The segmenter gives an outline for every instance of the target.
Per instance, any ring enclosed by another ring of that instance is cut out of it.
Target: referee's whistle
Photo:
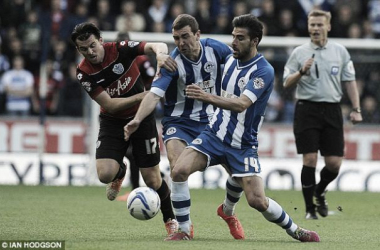
[[[319,70],[318,69],[317,62],[314,62],[315,66],[316,74],[317,78],[319,78]],[[313,53],[312,58],[314,58],[315,54],[314,55]]]

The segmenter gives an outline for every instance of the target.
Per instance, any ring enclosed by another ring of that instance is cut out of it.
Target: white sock
[[[190,234],[190,228],[191,224],[190,215],[190,206],[191,204],[189,187],[188,186],[188,181],[182,182],[176,182],[172,181],[171,190],[171,198],[173,206],[173,211],[179,224],[179,229],[183,232]]]
[[[243,190],[238,182],[234,180],[231,176],[229,176],[226,183],[226,195],[225,199],[223,203],[223,211],[227,216],[231,216],[234,215],[234,212],[236,205],[240,199],[243,193]]]
[[[267,220],[280,226],[288,232],[294,233],[298,227],[293,221],[290,217],[282,208],[278,203],[271,199],[267,197],[269,204],[268,208],[266,211],[262,212],[263,215]]]

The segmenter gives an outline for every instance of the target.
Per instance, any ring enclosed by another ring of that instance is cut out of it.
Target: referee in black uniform
[[[294,133],[298,155],[303,154],[303,166],[301,174],[302,191],[306,207],[306,219],[318,219],[316,211],[323,217],[328,216],[328,206],[325,198],[326,188],[338,175],[344,154],[343,118],[340,106],[340,101],[343,94],[342,83],[346,86],[347,93],[352,105],[352,110],[350,114],[350,121],[355,124],[362,121],[359,96],[355,76],[355,70],[347,49],[341,45],[328,40],[328,33],[331,28],[330,22],[331,18],[331,13],[319,10],[314,10],[308,14],[308,29],[311,41],[294,49],[285,66],[283,79],[285,88],[290,88],[296,85],[296,96],[297,100],[294,119]],[[320,173],[320,182],[316,184],[315,172],[317,163],[318,151],[324,157],[325,165]],[[315,196],[315,205],[313,200]]]

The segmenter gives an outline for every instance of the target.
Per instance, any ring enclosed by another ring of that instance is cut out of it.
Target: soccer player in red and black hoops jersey
[[[153,113],[148,116],[138,130],[129,141],[124,141],[124,126],[133,119],[141,101],[146,93],[139,69],[134,62],[139,55],[155,53],[157,62],[157,72],[163,67],[171,71],[176,70],[176,62],[168,56],[168,46],[164,43],[154,43],[130,41],[110,42],[104,43],[98,28],[93,23],[86,22],[77,25],[70,36],[78,51],[84,58],[77,67],[77,78],[79,82],[92,99],[100,105],[100,126],[96,150],[96,166],[99,180],[107,185],[106,192],[108,200],[114,200],[119,192],[126,173],[126,167],[123,163],[123,158],[130,144],[132,145],[133,153],[136,163],[139,167],[146,185],[157,191],[161,200],[161,209],[168,236],[178,229],[178,224],[173,213],[170,197],[170,190],[166,182],[161,178],[159,166],[160,154],[155,117]]]

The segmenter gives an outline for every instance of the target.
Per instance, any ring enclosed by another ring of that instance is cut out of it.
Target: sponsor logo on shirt
[[[80,80],[83,78],[83,74],[81,73],[80,72],[77,76],[77,79]]]
[[[228,93],[227,91],[223,90],[221,90],[221,95],[222,97],[231,98],[238,98],[238,96],[237,96],[232,93]]]
[[[116,64],[115,64],[112,70],[113,72],[120,75],[121,74],[124,72],[124,68],[122,64],[120,63]]]
[[[119,96],[123,94],[125,89],[127,89],[127,88],[131,82],[132,81],[132,77],[126,77],[123,82],[120,80],[117,81],[116,84],[112,84],[112,86],[109,86],[106,90],[106,91],[111,97],[115,96]]]

